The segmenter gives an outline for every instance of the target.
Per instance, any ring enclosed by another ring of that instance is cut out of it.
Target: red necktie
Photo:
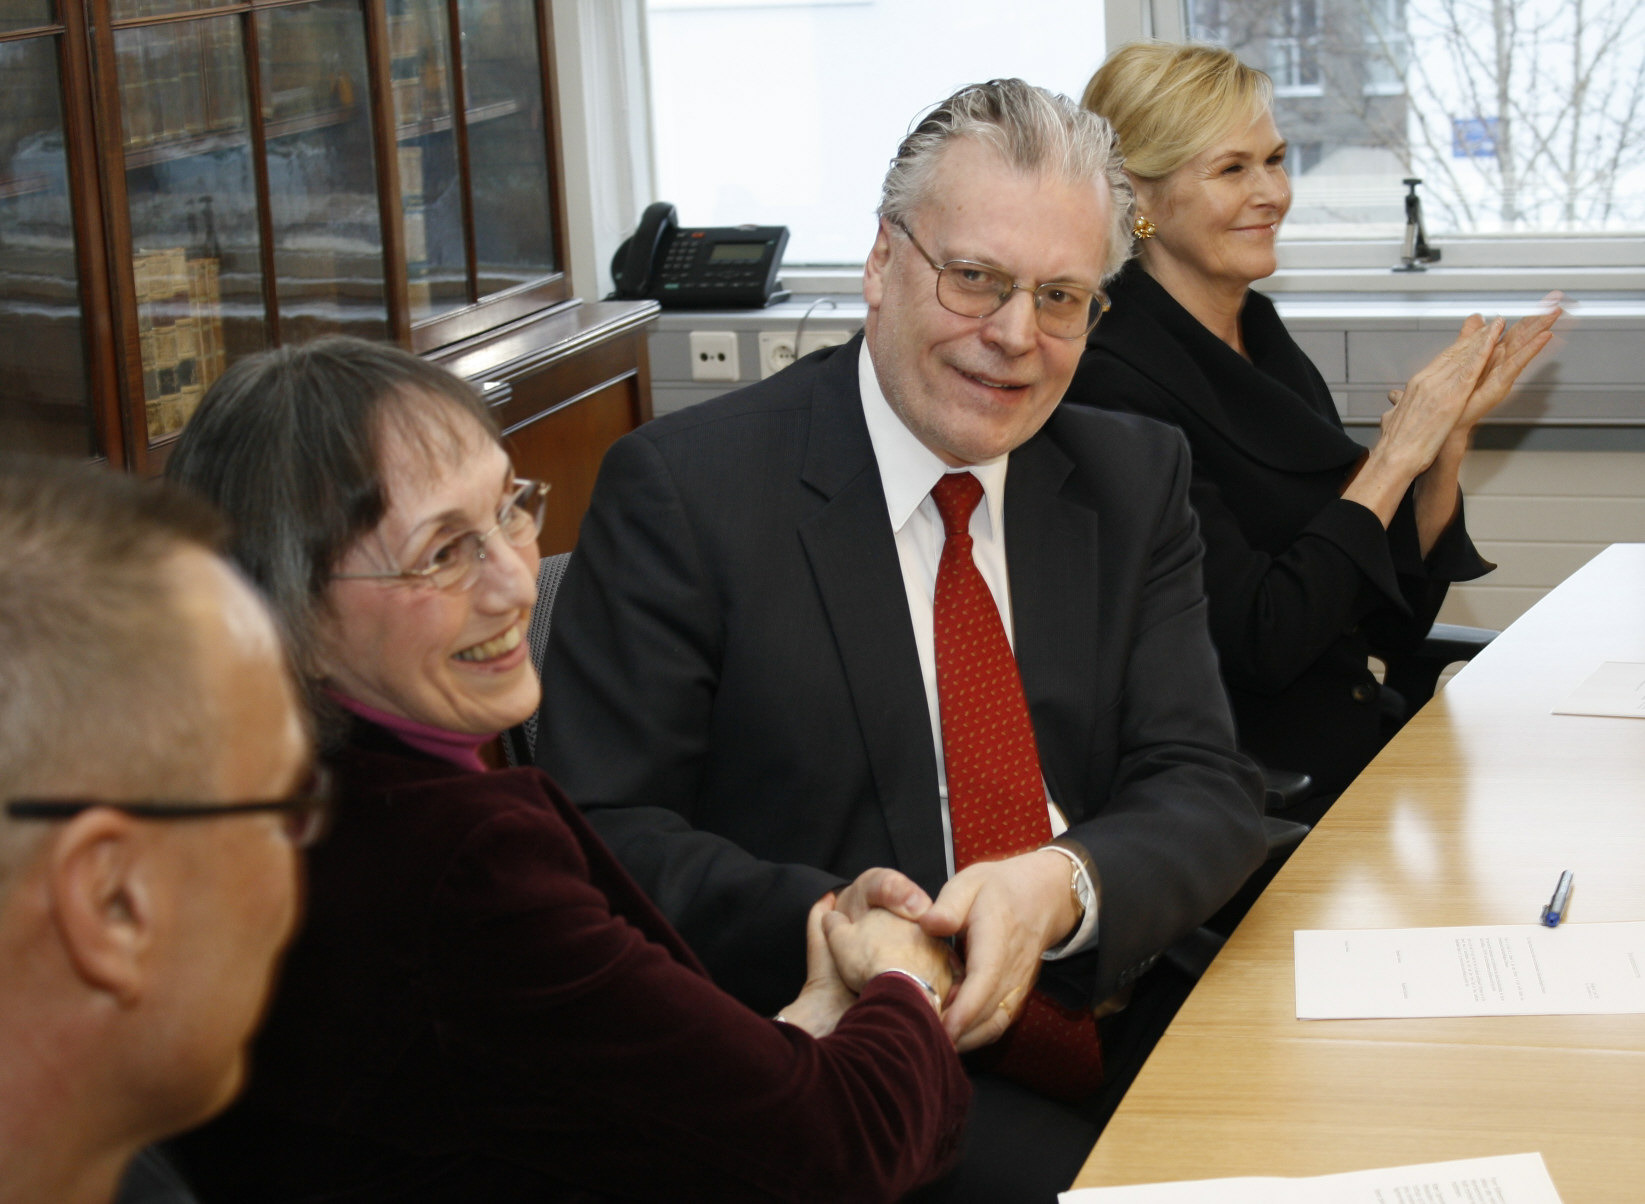
[[[931,491],[946,529],[934,594],[935,642],[939,703],[956,871],[978,860],[1000,859],[1040,847],[1052,838],[1036,743],[1017,665],[990,591],[973,559],[969,523],[984,488],[972,473],[946,473]],[[1055,1098],[1075,1101],[1088,1095],[1102,1082],[1101,1059],[1096,1022],[1090,1013],[1064,1008],[1035,990],[1014,1025],[995,1046],[997,1061],[988,1068]]]

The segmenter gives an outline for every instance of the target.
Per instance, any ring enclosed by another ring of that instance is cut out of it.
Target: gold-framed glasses
[[[984,318],[1000,310],[1018,289],[1029,293],[1033,301],[1038,328],[1048,336],[1065,339],[1082,339],[1091,332],[1111,305],[1106,293],[1069,282],[1049,282],[1032,287],[1018,282],[1001,268],[975,261],[955,259],[939,263],[921,246],[907,225],[898,218],[894,223],[937,274],[936,298],[945,309],[963,317]]]
[[[485,559],[487,541],[499,535],[511,546],[523,548],[533,543],[541,532],[550,484],[528,479],[513,479],[513,491],[498,511],[496,524],[487,532],[470,531],[438,543],[425,554],[418,565],[402,571],[382,573],[333,573],[332,580],[396,580],[451,592],[460,592],[471,588],[480,577]]]

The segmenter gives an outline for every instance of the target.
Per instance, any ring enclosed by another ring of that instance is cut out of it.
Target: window
[[[1404,230],[1403,178],[1421,177],[1427,233],[1445,251],[1444,271],[1394,279],[1400,289],[1574,288],[1568,267],[1594,268],[1594,288],[1638,289],[1645,265],[1645,6],[1631,0],[1116,0],[1086,5],[1032,0],[1005,7],[968,0],[617,0],[572,5],[589,29],[577,39],[589,114],[592,242],[578,244],[584,280],[601,271],[645,203],[659,196],[676,202],[686,224],[777,222],[793,228],[784,276],[793,288],[855,290],[849,273],[837,267],[804,273],[803,265],[861,265],[886,159],[914,116],[966,81],[1011,73],[1077,96],[1108,46],[1136,37],[1208,38],[1229,44],[1282,83],[1276,117],[1293,147],[1295,205],[1284,236],[1281,271],[1309,270],[1274,287],[1387,289]],[[1266,55],[1270,40],[1284,51],[1278,64]],[[1494,82],[1500,49],[1505,88]]]
[[[1019,0],[1004,8],[995,0],[802,0],[714,0],[648,0],[648,30],[657,195],[678,205],[680,221],[687,225],[784,224],[791,228],[786,264],[860,264],[872,241],[879,188],[890,156],[915,117],[965,83],[1014,75],[1077,97],[1106,52],[1102,4],[1069,5],[1065,0]]]

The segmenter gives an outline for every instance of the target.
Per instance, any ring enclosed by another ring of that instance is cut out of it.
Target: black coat
[[[557,602],[544,666],[545,698],[537,754],[725,987],[760,1009],[781,1005],[801,985],[804,917],[815,899],[874,865],[898,867],[935,896],[946,874],[932,730],[903,580],[858,387],[859,338],[750,387],[646,424],[608,452]],[[1263,857],[1256,773],[1236,752],[1207,631],[1186,448],[1177,432],[1138,417],[1061,409],[1008,460],[1005,519],[1017,655],[1048,787],[1093,859],[1102,888],[1096,949],[1047,965],[1043,977],[1085,1005],[1107,997],[1224,902]]]
[[[1338,792],[1370,761],[1385,739],[1378,688],[1366,656],[1411,647],[1427,633],[1451,581],[1472,579],[1490,570],[1468,538],[1461,512],[1423,561],[1409,492],[1388,530],[1368,508],[1339,496],[1365,450],[1345,433],[1324,379],[1288,334],[1268,298],[1250,291],[1241,318],[1249,362],[1220,340],[1133,262],[1112,289],[1113,309],[1095,330],[1066,398],[1071,403],[1135,412],[1170,422],[1185,431],[1193,457],[1191,496],[1207,547],[1205,575],[1213,637],[1245,750],[1272,767],[1308,771],[1323,791]]]

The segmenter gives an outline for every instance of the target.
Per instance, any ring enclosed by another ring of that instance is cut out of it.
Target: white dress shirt
[[[1008,456],[952,470],[911,432],[891,408],[880,388],[865,340],[860,352],[858,372],[864,415],[882,483],[901,568],[926,695],[935,752],[947,872],[951,878],[955,870],[935,658],[933,602],[937,570],[945,538],[942,520],[930,491],[945,472],[970,471],[983,485],[984,501],[971,515],[973,558],[996,603],[1007,639],[1015,644],[1006,556],[1003,511]],[[1085,913],[1081,924],[1066,942],[1043,955],[1048,959],[1066,956],[1087,946],[1095,936],[1098,906],[1094,903]],[[1053,836],[1067,831],[1067,821],[1047,792],[1047,804]],[[1087,871],[1073,852],[1057,849],[1084,875]]]

